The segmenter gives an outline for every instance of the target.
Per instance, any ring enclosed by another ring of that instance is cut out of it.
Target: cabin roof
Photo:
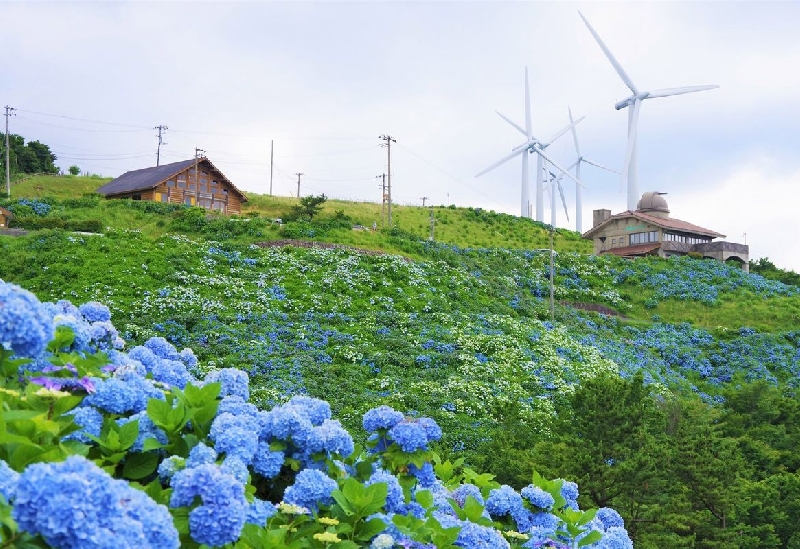
[[[206,158],[191,159],[153,167],[130,171],[114,179],[97,189],[97,193],[110,197],[121,194],[152,189],[183,171],[197,164],[213,171],[238,194],[243,202],[248,201],[245,196],[211,161]]]

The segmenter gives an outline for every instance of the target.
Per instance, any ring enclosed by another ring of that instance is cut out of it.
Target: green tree
[[[80,174],[80,167],[76,165],[71,165],[68,170],[71,175],[76,176]]]
[[[312,220],[314,216],[321,212],[322,206],[327,200],[327,198],[324,194],[318,196],[312,195],[300,198],[300,203],[292,207],[292,215],[297,218],[302,219]]]

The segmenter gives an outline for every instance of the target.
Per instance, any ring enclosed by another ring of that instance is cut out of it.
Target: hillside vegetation
[[[381,404],[438,421],[445,434],[436,450],[446,457],[462,457],[518,487],[529,481],[533,468],[574,479],[587,488],[580,500],[588,506],[614,506],[623,515],[638,547],[755,548],[799,547],[800,535],[782,513],[789,494],[800,496],[800,466],[790,446],[800,441],[796,390],[800,382],[800,289],[715,262],[687,258],[626,260],[586,255],[591,245],[570,231],[557,230],[554,278],[555,312],[549,311],[549,233],[539,223],[475,209],[436,207],[436,242],[427,242],[429,209],[395,207],[396,228],[373,231],[352,229],[380,218],[380,205],[329,201],[314,222],[273,223],[297,202],[286,198],[254,196],[240,218],[210,217],[201,209],[131,201],[104,201],[81,191],[70,196],[63,188],[83,179],[53,178],[30,184],[53,187],[51,194],[10,202],[21,225],[42,228],[19,238],[0,237],[0,278],[32,290],[41,300],[102,301],[111,309],[113,322],[130,346],[160,335],[178,347],[194,348],[202,368],[235,367],[249,372],[252,402],[265,409],[299,393],[326,399],[347,428],[356,429],[364,412]],[[57,228],[58,222],[100,220],[100,235],[76,234]],[[270,246],[266,243],[288,239],[338,244],[344,247]],[[582,309],[602,305],[604,316]],[[26,182],[14,188],[22,196]]]

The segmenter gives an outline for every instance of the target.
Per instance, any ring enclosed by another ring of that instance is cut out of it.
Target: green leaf
[[[346,497],[342,491],[338,490],[334,490],[332,493],[332,496],[339,505],[344,513],[349,516],[353,515],[355,513],[354,509],[350,505]]]
[[[343,540],[330,546],[337,549],[359,549],[360,546],[354,542],[350,540]]]
[[[154,453],[129,453],[126,460],[123,470],[123,474],[126,478],[134,480],[140,480],[154,473],[159,463],[158,455]]]
[[[29,464],[37,460],[38,457],[45,453],[42,447],[32,444],[30,445],[20,445],[16,447],[9,457],[8,462],[11,468],[18,471],[22,471]]]
[[[139,433],[139,421],[136,419],[125,424],[119,427],[119,441],[120,449],[125,450],[129,449],[134,443],[138,437]]]
[[[384,521],[378,518],[373,518],[367,522],[358,530],[357,539],[366,541],[371,539],[386,529],[386,525]]]
[[[578,542],[578,547],[582,547],[596,542],[601,540],[603,536],[599,531],[594,530],[588,534]]]
[[[434,499],[432,492],[428,490],[421,490],[416,493],[416,500],[422,507],[426,509],[430,509],[433,507]]]

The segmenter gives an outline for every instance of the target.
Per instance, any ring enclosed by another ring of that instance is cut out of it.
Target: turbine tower
[[[575,122],[570,108],[568,108],[569,119],[572,125],[571,129],[573,137],[577,158],[575,162],[568,169],[575,168],[575,173],[576,179],[581,180],[580,171],[581,163],[585,163],[608,171],[619,175],[621,173],[593,161],[583,157],[580,151],[576,130],[574,126]],[[576,184],[576,231],[582,234],[582,206],[581,185]]]
[[[557,175],[551,171],[545,169],[544,175],[548,180],[548,191],[550,195],[551,217],[551,226],[555,228],[557,225],[555,188],[557,188],[561,199],[567,221],[569,220],[568,210],[564,193],[561,183],[561,179],[564,177],[564,173]]]
[[[525,105],[526,127],[522,128],[500,113],[496,113],[523,134],[526,138],[526,142],[513,148],[511,153],[474,176],[479,177],[521,154],[522,158],[521,203],[521,217],[530,217],[529,210],[529,179],[528,154],[537,153],[536,221],[543,221],[543,176],[544,162],[547,161],[572,180],[579,184],[578,179],[572,176],[569,171],[553,161],[544,151],[553,141],[568,131],[572,127],[583,119],[582,118],[563,129],[547,142],[543,143],[532,135],[530,105],[530,94],[528,78],[528,70],[526,66],[525,71]]]
[[[637,136],[639,112],[643,101],[647,99],[673,96],[718,88],[718,85],[707,85],[660,89],[652,91],[640,91],[633,82],[590,24],[579,10],[579,15],[602,50],[624,83],[632,92],[631,96],[616,103],[615,109],[620,110],[629,106],[628,131],[628,142],[623,173],[623,184],[627,181],[627,206],[628,210],[634,211],[639,198],[637,160]]]

